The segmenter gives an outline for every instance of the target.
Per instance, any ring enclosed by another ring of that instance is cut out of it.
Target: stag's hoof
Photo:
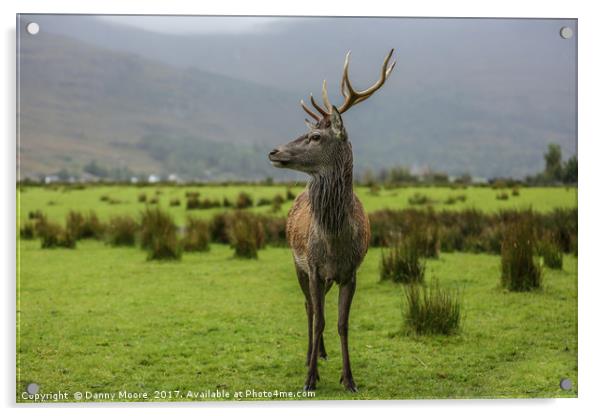
[[[358,392],[358,389],[353,379],[354,378],[348,378],[341,376],[340,381],[341,385],[342,383],[347,391],[354,393]]]
[[[324,361],[328,361],[328,359],[329,359],[327,354],[325,353],[321,353],[320,356],[320,358],[324,360]]]
[[[316,384],[320,379],[318,372],[314,373],[316,374],[312,374],[308,375],[303,389],[305,391],[314,391],[316,388]]]
[[[312,385],[306,385],[303,387],[303,391],[307,392],[310,391],[315,391],[316,389],[315,383]]]

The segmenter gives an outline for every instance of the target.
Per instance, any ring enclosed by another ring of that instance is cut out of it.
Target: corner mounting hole
[[[572,381],[569,379],[565,379],[567,378],[560,380],[560,388],[563,390],[571,390],[572,388]]]
[[[573,34],[573,31],[570,27],[566,26],[565,26],[560,29],[560,36],[564,39],[568,39],[572,38]]]
[[[31,35],[35,35],[39,33],[40,29],[40,25],[34,22],[31,22],[27,24],[26,28],[27,32]]]
[[[31,383],[29,384],[28,384],[26,389],[27,393],[32,394],[37,394],[39,391],[39,385],[36,383]]]

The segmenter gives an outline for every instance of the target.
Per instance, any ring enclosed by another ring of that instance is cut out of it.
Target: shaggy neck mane
[[[313,176],[309,183],[309,197],[312,215],[314,219],[323,230],[330,234],[336,235],[340,233],[345,225],[349,223],[348,219],[353,205],[353,162],[351,154],[345,155],[346,152],[342,152],[343,154],[339,156],[334,164],[326,171]]]

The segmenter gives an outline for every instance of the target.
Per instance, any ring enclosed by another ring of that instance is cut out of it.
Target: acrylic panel
[[[17,16],[17,403],[296,400],[367,400],[577,397],[577,19],[267,17],[21,14]]]

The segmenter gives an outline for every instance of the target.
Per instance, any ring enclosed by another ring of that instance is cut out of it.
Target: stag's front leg
[[[349,281],[341,285],[339,289],[339,306],[338,311],[339,315],[338,320],[338,332],[340,337],[342,353],[342,362],[343,366],[340,381],[348,391],[357,392],[357,388],[353,379],[349,357],[348,344],[348,326],[350,309],[355,290],[356,283],[355,276]]]
[[[325,292],[324,287],[324,283],[316,273],[311,273],[309,280],[309,286],[311,299],[311,303],[313,308],[313,328],[312,345],[306,381],[304,387],[305,392],[315,390],[317,381],[319,380],[318,367],[318,359],[320,343],[325,325],[324,310],[324,298]]]

